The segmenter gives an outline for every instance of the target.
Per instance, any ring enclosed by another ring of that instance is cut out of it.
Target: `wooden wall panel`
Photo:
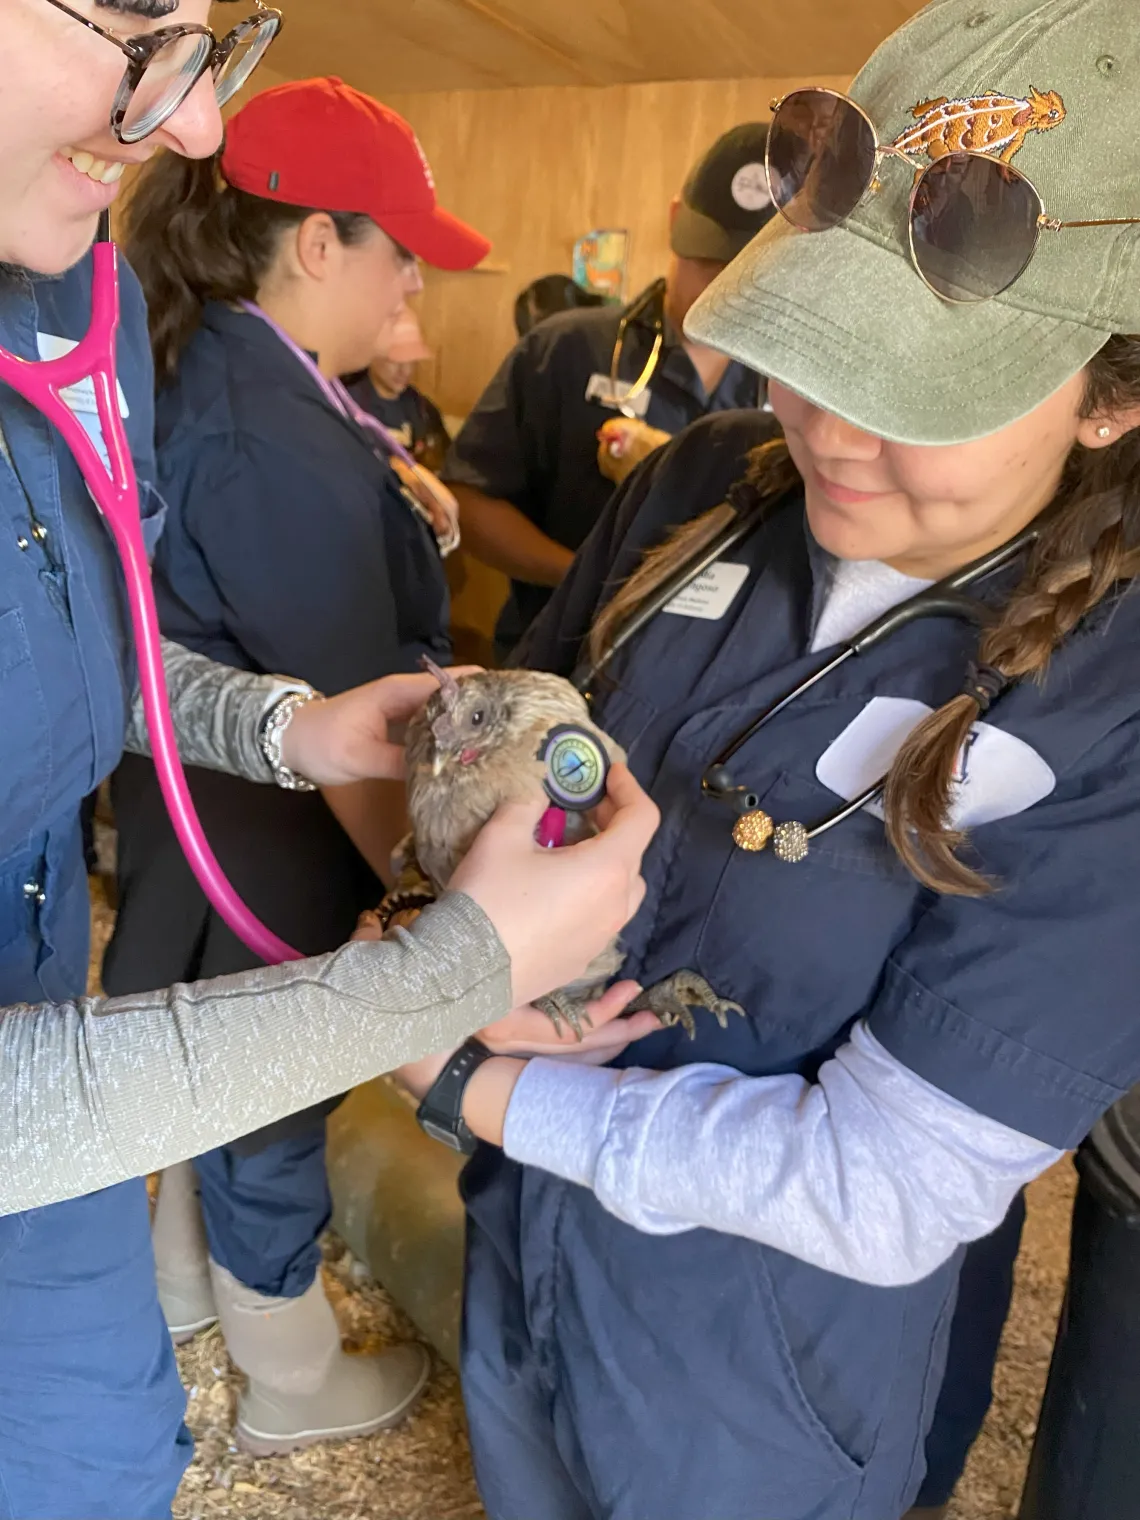
[[[853,74],[879,42],[918,9],[921,0],[813,0],[792,7],[783,0],[414,0],[288,0],[286,26],[275,49],[276,66],[288,74],[337,73],[362,88],[381,94],[396,89],[423,91],[546,85],[602,85],[659,80],[794,74],[810,71]]]

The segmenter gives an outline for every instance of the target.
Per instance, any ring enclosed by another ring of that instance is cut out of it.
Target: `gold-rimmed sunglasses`
[[[911,259],[918,274],[931,291],[949,303],[970,303],[992,299],[1011,287],[1029,267],[1042,233],[1078,228],[1140,225],[1140,217],[1068,221],[1048,216],[1042,197],[1031,181],[1010,163],[979,151],[947,151],[918,170],[909,199],[908,231]],[[767,138],[766,171],[773,203],[789,223],[805,232],[824,232],[845,222],[867,194],[881,189],[879,174],[886,158],[899,158],[915,171],[914,153],[896,142],[883,142],[865,110],[841,92],[815,86],[795,91],[771,103],[773,117]]]
[[[202,77],[212,71],[218,105],[224,105],[248,80],[283,25],[282,13],[256,0],[256,10],[219,39],[209,27],[187,23],[169,25],[147,33],[122,38],[71,8],[64,0],[47,0],[54,7],[117,47],[127,58],[127,67],[111,108],[110,127],[118,141],[129,146],[151,135],[176,112]]]

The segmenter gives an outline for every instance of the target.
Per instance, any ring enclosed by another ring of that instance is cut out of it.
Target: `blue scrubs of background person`
[[[448,590],[437,533],[399,479],[375,434],[326,394],[301,356],[309,350],[329,378],[357,368],[372,355],[376,335],[422,286],[417,255],[450,268],[470,267],[488,251],[486,240],[436,207],[431,177],[409,126],[393,112],[335,79],[312,79],[265,91],[231,117],[219,163],[165,155],[144,169],[133,192],[126,243],[149,302],[159,380],[156,441],[158,481],[169,515],[153,569],[161,630],[178,644],[243,671],[287,671],[328,695],[433,661],[449,663]],[[325,1168],[325,1123],[336,1099],[196,1158],[208,1259],[192,1228],[193,1188],[160,1192],[155,1231],[161,1302],[173,1335],[182,1340],[218,1316],[231,1354],[250,1382],[238,1401],[237,1440],[263,1456],[313,1441],[371,1433],[403,1416],[426,1379],[427,1361],[417,1347],[367,1359],[343,1354],[320,1274],[320,1239],[333,1210]],[[267,789],[197,768],[189,780],[215,852],[255,913],[283,939],[310,955],[342,945],[383,895],[388,854],[404,829],[401,793],[375,798],[379,839],[342,825],[343,799]],[[228,929],[193,878],[165,815],[155,767],[145,757],[127,756],[111,787],[119,831],[118,918],[104,964],[103,985],[112,996],[256,968],[259,959]],[[275,193],[261,169],[270,159],[278,166]],[[239,304],[252,297],[274,324]]]
[[[500,366],[451,446],[442,471],[459,499],[467,552],[511,577],[511,591],[496,628],[496,651],[504,659],[545,605],[609,500],[613,485],[598,467],[598,429],[619,414],[610,375],[619,334],[625,331],[617,366],[620,400],[644,372],[659,337],[663,343],[648,382],[628,403],[651,428],[673,435],[705,414],[760,405],[764,382],[750,368],[685,339],[682,320],[696,298],[774,213],[762,186],[766,128],[763,123],[744,123],[723,134],[700,158],[670,209],[670,256],[662,295],[654,302],[558,312],[527,332]]]

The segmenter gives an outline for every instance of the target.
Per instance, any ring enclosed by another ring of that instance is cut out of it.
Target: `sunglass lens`
[[[875,135],[867,119],[853,104],[842,97],[824,90],[808,89],[792,92],[779,104],[769,129],[767,155],[769,185],[774,203],[789,221],[803,230],[815,232],[835,227],[851,214],[873,180],[876,157]]]
[[[280,28],[280,17],[277,13],[267,12],[239,24],[227,40],[231,44],[222,62],[215,70],[215,86],[218,103],[224,105],[238,92],[254,72]]]
[[[914,191],[911,209],[911,238],[915,264],[935,293],[952,302],[970,302],[991,299],[1010,287],[1024,271],[1035,251],[1042,205],[1034,186],[1014,168],[977,153],[955,153],[938,160],[925,170]]]
[[[128,144],[141,141],[155,131],[178,109],[206,68],[211,46],[209,37],[201,32],[176,36],[152,55],[128,103],[120,130],[121,140]]]

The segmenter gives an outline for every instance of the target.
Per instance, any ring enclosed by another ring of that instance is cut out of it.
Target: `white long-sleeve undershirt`
[[[822,1067],[815,1084],[793,1075],[750,1078],[728,1068],[700,1063],[663,1072],[600,1069],[547,1059],[530,1061],[515,1087],[506,1118],[504,1148],[511,1157],[592,1189],[605,1209],[646,1234],[671,1234],[702,1227],[749,1238],[846,1277],[885,1287],[918,1282],[947,1260],[959,1245],[990,1233],[1000,1223],[1017,1191],[1056,1161],[1063,1153],[979,1113],[942,1092],[895,1060],[862,1024],[856,1024],[850,1042]]]

